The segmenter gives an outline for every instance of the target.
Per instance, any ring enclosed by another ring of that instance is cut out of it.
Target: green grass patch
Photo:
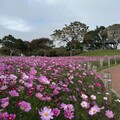
[[[93,51],[88,51],[84,53],[80,54],[80,56],[107,56],[120,55],[120,50],[97,50]]]

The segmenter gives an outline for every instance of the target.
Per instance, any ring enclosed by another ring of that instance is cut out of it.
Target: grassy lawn
[[[80,56],[103,56],[107,55],[107,56],[120,55],[120,50],[96,50],[94,51],[90,51],[80,54]]]

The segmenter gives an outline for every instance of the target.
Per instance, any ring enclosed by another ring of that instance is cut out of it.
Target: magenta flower
[[[44,106],[43,110],[40,111],[42,112],[38,111],[38,112],[41,117],[42,120],[48,120],[53,119],[53,117],[54,113],[53,113],[51,108],[45,107]]]
[[[23,101],[20,103],[20,108],[26,112],[29,112],[31,109],[31,104],[27,102]]]
[[[12,97],[16,97],[20,95],[19,94],[16,90],[13,90],[9,91],[9,93]]]
[[[14,120],[16,117],[16,115],[14,114],[9,114],[9,116],[4,120]]]
[[[58,117],[60,113],[60,110],[58,108],[54,108],[56,109],[53,109],[54,116]]]
[[[54,89],[53,94],[55,95],[59,94],[59,91],[56,89]]]
[[[72,120],[70,119],[74,118],[74,113],[68,110],[67,109],[64,113],[64,116],[69,119]]]
[[[112,111],[108,110],[107,110],[105,114],[108,118],[113,118],[114,117],[114,113]]]

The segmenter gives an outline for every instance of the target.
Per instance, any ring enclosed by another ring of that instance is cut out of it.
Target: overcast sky
[[[90,30],[91,29],[95,29],[96,26],[100,26],[102,25],[106,26],[111,25],[116,23],[120,24],[120,0],[0,0],[0,38],[3,38],[5,35],[12,34],[14,37],[23,39],[24,40],[28,40],[30,41],[35,38],[46,37],[50,37],[50,36],[56,28],[57,29],[61,29],[65,24],[69,25],[70,22],[79,21],[88,25]]]

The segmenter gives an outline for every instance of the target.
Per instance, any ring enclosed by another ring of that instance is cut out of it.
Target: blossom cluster
[[[86,120],[94,116],[96,117],[96,119],[102,116],[103,120],[114,118],[114,113],[108,104],[107,99],[103,100],[109,96],[105,94],[105,90],[103,82],[100,80],[101,76],[99,74],[95,73],[91,70],[91,71],[86,70],[84,66],[80,63],[87,61],[96,61],[102,58],[95,57],[97,58],[91,57],[92,58],[80,57],[60,57],[56,58],[38,57],[1,57],[0,60],[0,116],[0,120],[10,120],[19,119],[23,116],[23,120],[26,119],[26,115],[29,118],[45,120],[50,120],[56,118],[61,119],[65,118],[71,120],[78,120],[82,117],[86,118]]]

